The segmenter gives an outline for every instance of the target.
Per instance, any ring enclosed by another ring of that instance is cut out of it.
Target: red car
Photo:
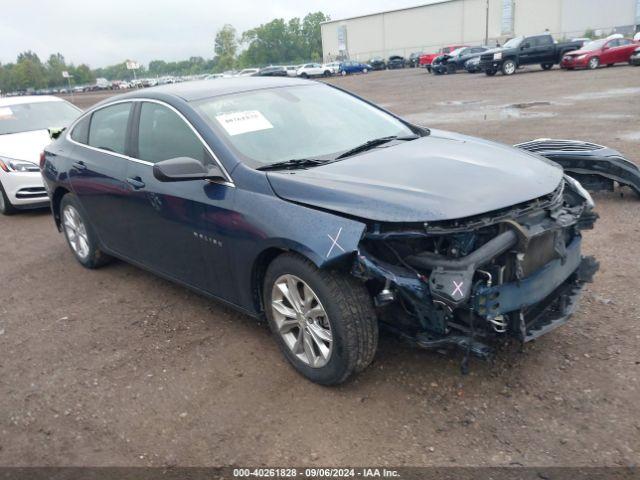
[[[437,53],[424,54],[419,57],[419,66],[424,67],[431,71],[431,64],[435,58],[441,55],[450,53],[450,52],[459,48],[466,47],[466,45],[452,45],[441,48]]]
[[[634,51],[640,44],[628,38],[616,38],[614,39],[602,39],[593,41],[586,44],[580,49],[565,54],[560,64],[561,68],[572,70],[578,68],[596,69],[601,65],[605,65],[610,66],[616,63],[627,63]]]

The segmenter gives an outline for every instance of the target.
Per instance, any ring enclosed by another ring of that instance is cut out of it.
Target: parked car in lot
[[[309,63],[305,64],[297,70],[297,76],[304,78],[324,76],[326,77],[331,76],[332,72],[331,69],[320,64],[316,63]]]
[[[261,69],[255,68],[247,68],[238,72],[237,76],[241,77],[250,76],[257,74],[260,70]]]
[[[285,67],[281,66],[268,66],[270,67],[265,67],[261,69],[254,75],[257,76],[283,76],[281,77],[289,76],[287,71]]]
[[[81,111],[70,103],[56,97],[46,96],[24,96],[9,98],[0,98],[0,213],[7,215],[14,213],[18,210],[48,206],[48,197],[42,181],[39,167],[40,155],[47,144],[51,141],[48,129],[66,127],[80,115]]]
[[[335,62],[331,62],[323,64],[323,69],[327,70],[328,69],[331,73],[331,75],[334,75],[338,73],[340,66],[341,62],[337,61],[333,61]]]
[[[435,74],[452,74],[457,73],[458,70],[464,69],[467,61],[473,58],[479,58],[481,54],[489,49],[488,47],[478,46],[476,47],[464,47],[455,50],[447,54],[440,55],[433,60],[431,67],[431,72]]]
[[[387,62],[387,68],[390,69],[396,69],[405,68],[405,65],[406,66],[404,57],[396,55],[391,55],[393,56],[390,56]]]
[[[371,70],[371,66],[367,64],[362,63],[355,61],[345,61],[340,64],[340,68],[338,73],[343,76],[350,74],[357,73],[367,73]]]
[[[635,49],[630,58],[629,61],[630,64],[636,66],[640,66],[640,47],[639,47]]]
[[[407,60],[407,65],[411,68],[415,68],[419,66],[419,57],[424,54],[421,52],[415,52],[410,54],[409,58]]]
[[[388,67],[385,61],[382,57],[372,57],[367,63],[371,66],[371,70],[384,70]]]
[[[499,70],[505,75],[511,75],[515,73],[518,67],[534,64],[539,64],[543,70],[550,70],[554,65],[559,63],[565,54],[570,51],[575,50],[582,45],[582,41],[560,43],[556,43],[551,33],[532,36],[522,36],[514,38],[505,43],[503,47],[490,50],[481,55],[480,66],[487,76],[494,76]]]
[[[482,71],[480,67],[480,56],[476,56],[466,61],[464,66],[466,71],[469,73],[478,73]]]
[[[449,53],[454,50],[467,46],[468,45],[449,45],[451,46],[446,46],[440,49],[435,53],[426,54],[422,54],[419,58],[419,66],[426,68],[430,73],[431,69],[431,65],[434,59],[440,55]]]
[[[579,49],[567,53],[562,57],[561,67],[568,70],[583,68],[591,69],[595,69],[602,65],[612,66],[617,63],[628,63],[633,53],[640,45],[632,40],[625,38],[617,38],[613,39],[605,39],[597,40],[587,43]]]
[[[328,84],[291,79],[253,77],[194,82],[154,88],[110,98],[84,114],[57,141],[47,147],[40,166],[50,194],[54,220],[77,260],[86,268],[97,268],[115,256],[189,287],[255,317],[266,318],[285,357],[303,376],[322,384],[335,384],[366,368],[375,355],[380,323],[423,348],[461,347],[467,353],[488,357],[492,341],[513,337],[525,343],[566,322],[575,309],[582,287],[598,269],[594,259],[581,257],[581,230],[591,227],[596,220],[590,195],[557,165],[525,151],[468,136],[422,128]]]

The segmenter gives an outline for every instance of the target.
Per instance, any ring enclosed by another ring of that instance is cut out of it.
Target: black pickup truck
[[[494,76],[499,70],[505,75],[511,75],[516,72],[517,68],[524,65],[539,64],[545,70],[551,69],[554,65],[559,63],[565,53],[581,48],[583,42],[579,41],[560,43],[556,43],[552,35],[548,34],[524,37],[524,36],[514,38],[505,43],[503,47],[490,50],[481,55],[480,68],[489,76]]]

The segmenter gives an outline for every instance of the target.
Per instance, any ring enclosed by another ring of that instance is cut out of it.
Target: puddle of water
[[[620,137],[621,139],[632,142],[640,142],[640,131],[635,131],[637,132],[631,132],[623,134]]]
[[[606,120],[620,120],[627,119],[638,118],[638,116],[630,114],[608,113],[604,113],[606,114],[599,114],[595,115],[595,118]],[[590,114],[589,118],[594,118],[594,116]]]
[[[614,89],[597,92],[587,92],[579,94],[564,97],[565,99],[574,100],[583,100],[600,99],[604,99],[614,97],[640,94],[640,88],[636,87],[632,87],[633,88]]]
[[[453,100],[451,101],[447,101],[437,102],[436,105],[441,106],[457,106],[472,105],[477,104],[484,103],[487,101],[485,100]]]
[[[548,101],[533,101],[529,102],[517,103],[509,105],[508,104],[507,108],[518,109],[524,109],[541,106],[549,106],[553,104],[552,102]]]
[[[558,114],[554,112],[524,111],[522,109],[507,107],[502,108],[486,109],[474,111],[467,111],[454,113],[450,112],[439,114],[430,112],[408,115],[407,118],[411,121],[420,124],[430,124],[457,123],[469,121],[501,121],[517,119],[528,119],[549,118],[554,117]]]

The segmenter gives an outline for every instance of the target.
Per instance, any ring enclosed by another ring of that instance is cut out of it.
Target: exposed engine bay
[[[566,322],[575,309],[583,285],[591,280],[599,265],[592,257],[581,257],[581,230],[592,228],[597,218],[590,195],[573,179],[565,175],[557,189],[549,195],[499,211],[457,220],[417,224],[369,224],[360,245],[352,273],[366,282],[380,311],[381,322],[393,331],[425,348],[460,347],[470,354],[485,358],[492,354],[491,338],[512,337],[524,343],[530,341]]]

